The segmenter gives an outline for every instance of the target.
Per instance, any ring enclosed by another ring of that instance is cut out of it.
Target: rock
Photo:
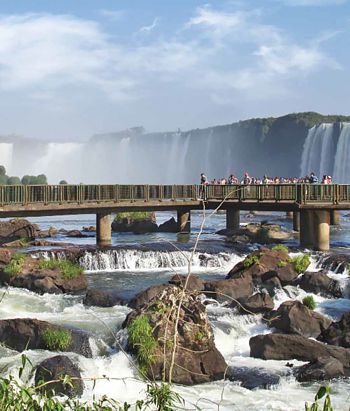
[[[249,297],[247,300],[240,301],[241,304],[240,311],[242,314],[257,313],[263,313],[273,310],[274,306],[274,302],[270,296],[267,292],[258,292]]]
[[[5,248],[0,248],[0,268],[2,268],[8,264],[9,264],[14,253],[12,250],[4,249]]]
[[[345,347],[346,348],[350,348],[350,312],[344,314],[341,318],[339,322],[333,322],[327,329],[322,332],[318,339],[328,344]]]
[[[305,272],[298,282],[298,285],[304,290],[315,294],[319,294],[325,297],[338,298],[342,297],[342,293],[341,288],[338,281],[332,279],[328,277],[326,273],[321,271],[322,272]]]
[[[321,268],[338,273],[343,273],[347,268],[350,263],[350,255],[346,254],[342,254],[334,253],[335,254],[330,254],[322,257],[319,261],[318,264]]]
[[[299,335],[274,333],[272,334],[258,335],[251,338],[249,342],[250,348],[250,356],[267,360],[290,360],[294,359],[302,361],[314,361],[321,357],[332,357],[338,360],[346,367],[350,367],[350,350],[345,348],[332,346],[309,339]]]
[[[60,351],[73,352],[77,353],[89,358],[92,358],[92,353],[89,340],[89,335],[82,331],[76,330],[34,319],[26,318],[16,318],[14,319],[0,320],[0,342],[11,348],[20,352],[29,349],[47,349],[53,351],[58,351],[58,349],[48,344],[45,338],[45,333],[47,330],[60,331],[68,331],[70,334],[70,341],[67,347],[60,349]]]
[[[166,290],[170,287],[175,287],[172,285],[168,285],[160,284],[162,285],[158,285],[152,286],[143,291],[138,294],[130,301],[128,305],[132,308],[136,309],[140,309],[143,305],[149,304],[152,299],[160,295]]]
[[[296,377],[299,382],[306,382],[322,380],[328,380],[345,376],[344,366],[340,361],[335,358],[329,357],[320,357],[310,363],[300,367],[297,371]]]
[[[12,219],[12,220],[0,222],[0,244],[7,243],[12,241],[26,238],[27,239],[34,239],[39,231],[38,226],[29,222],[28,220],[22,219]]]
[[[276,290],[282,289],[282,285],[278,277],[272,277],[261,283],[259,287],[262,289],[266,289],[271,297],[272,297],[276,294]]]
[[[178,334],[172,377],[174,383],[189,385],[203,383],[223,379],[227,368],[225,360],[215,346],[213,332],[206,313],[205,306],[190,293],[185,293],[177,322],[176,318],[178,311],[175,304],[182,298],[183,291],[176,287],[167,287],[164,291],[140,310],[135,311],[128,316],[129,343],[128,350],[136,354],[137,359],[143,338],[133,341],[129,335],[135,320],[144,319],[148,322],[149,329],[152,334],[154,341],[149,350],[149,356],[153,360],[142,364],[149,379],[168,380],[173,351],[173,338],[176,322]]]
[[[35,384],[38,385],[51,381],[56,381],[54,382],[43,386],[40,391],[50,395],[51,393],[58,394],[62,394],[71,397],[81,396],[83,393],[84,386],[79,369],[67,356],[60,355],[46,359],[37,366],[35,374]],[[69,376],[71,379],[71,384],[65,384],[61,381],[63,376]]]
[[[6,271],[6,267],[0,267],[0,283],[9,285],[14,287],[23,288],[42,294],[47,293],[54,293],[58,294],[65,293],[71,293],[87,289],[87,281],[84,272],[71,278],[65,277],[60,268],[41,268],[39,263],[43,260],[32,258],[27,254],[18,273],[11,274]]]
[[[232,303],[234,299],[235,300],[244,299],[248,297],[252,294],[254,289],[252,279],[252,277],[246,274],[245,274],[240,277],[229,279],[213,281],[209,281],[205,283],[205,290],[204,292],[208,297],[216,299],[219,302],[228,302]]]
[[[89,237],[81,232],[82,231],[76,230],[71,230],[69,231],[68,231],[64,234],[68,237],[75,238],[84,238]]]
[[[115,291],[98,289],[94,288],[88,289],[85,298],[84,296],[83,304],[88,306],[111,307],[117,305],[123,305],[123,300],[118,295]]]
[[[199,277],[195,275],[191,274],[188,280],[186,289],[190,292],[202,292],[205,288],[205,284],[203,280]],[[186,281],[187,277],[188,276],[176,274],[170,279],[169,283],[174,285],[178,287],[183,287]]]
[[[96,227],[94,226],[84,226],[83,229],[83,231],[88,232],[96,232]]]
[[[154,212],[150,212],[146,214],[141,218],[135,217],[135,214],[131,213],[123,213],[123,217],[119,219],[115,219],[112,223],[112,231],[117,232],[126,232],[141,233],[154,232],[158,231],[158,227],[156,223],[156,218]]]
[[[158,230],[160,232],[165,232],[176,233],[179,231],[179,227],[177,221],[173,218],[175,217],[171,217],[170,219],[159,225]]]
[[[305,305],[298,301],[286,301],[280,305],[277,311],[270,314],[273,318],[269,323],[269,327],[274,327],[283,332],[293,334],[298,334],[303,336],[316,338],[331,325],[331,320],[314,311],[308,309]]]
[[[220,235],[224,235],[230,237],[230,242],[242,242],[242,239],[247,238],[251,242],[263,244],[267,244],[274,243],[277,241],[285,240],[291,238],[292,234],[289,232],[283,231],[280,225],[275,224],[261,223],[250,223],[237,230],[221,230],[217,233]]]
[[[268,389],[279,384],[281,380],[281,376],[268,370],[260,368],[240,367],[230,367],[227,373],[227,378],[231,381],[235,382],[237,381],[241,383],[240,386],[247,389],[251,390],[256,389]]]

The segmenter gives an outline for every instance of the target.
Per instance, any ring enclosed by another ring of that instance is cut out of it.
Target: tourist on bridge
[[[309,179],[309,183],[313,184],[317,184],[318,182],[318,178],[315,174],[314,172],[311,172]]]

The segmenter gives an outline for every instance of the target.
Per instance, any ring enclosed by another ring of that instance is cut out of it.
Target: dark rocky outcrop
[[[345,347],[346,348],[350,348],[350,312],[344,314],[341,318],[339,322],[334,322],[325,330],[321,334],[318,339],[328,344]]]
[[[158,285],[152,286],[141,292],[134,297],[128,304],[131,308],[138,309],[147,304],[155,297],[160,295],[166,290],[170,287],[175,287],[171,285],[160,284],[162,285]]]
[[[89,340],[89,335],[82,331],[68,328],[43,321],[27,318],[16,318],[14,319],[0,320],[0,342],[13,349],[20,352],[29,349],[47,349],[53,351],[58,351],[58,349],[48,343],[45,334],[48,330],[68,332],[70,333],[70,337],[67,346],[59,351],[75,352],[89,358],[92,358],[92,353]]]
[[[89,237],[81,232],[82,231],[76,230],[70,230],[65,233],[65,236],[73,238],[84,238]]]
[[[51,383],[43,386],[40,391],[50,395],[52,393],[57,394],[62,394],[71,397],[81,396],[83,393],[84,386],[79,369],[67,356],[60,355],[46,359],[37,366],[35,374],[35,384],[38,385],[51,381],[55,381]],[[70,376],[70,384],[64,384],[62,380],[64,376]]]
[[[240,307],[240,311],[242,314],[253,313],[264,313],[273,310],[274,306],[274,302],[270,296],[267,292],[258,292],[249,297],[245,300],[240,301],[241,306]]]
[[[259,288],[267,290],[267,291],[272,298],[276,293],[277,290],[282,289],[282,285],[278,277],[272,277],[262,282],[259,286]]]
[[[92,232],[96,232],[96,227],[94,226],[84,226],[83,229],[84,232],[90,232],[90,233]]]
[[[249,342],[250,348],[250,356],[267,360],[289,360],[296,359],[302,361],[307,361],[311,362],[316,360],[321,357],[333,357],[340,361],[344,367],[350,367],[350,349],[328,345],[304,337],[299,335],[285,334],[276,333],[274,334],[257,335],[251,338]]]
[[[195,275],[191,274],[187,280],[187,276],[183,275],[175,274],[169,281],[169,283],[175,285],[175,286],[183,288],[186,283],[186,279],[187,283],[186,290],[192,292],[202,292],[205,288],[205,282],[199,277]]]
[[[123,305],[124,301],[120,297],[115,291],[106,290],[94,288],[88,289],[85,298],[84,296],[83,304],[88,306],[111,307],[117,305]]]
[[[178,319],[177,329],[178,335],[172,375],[172,381],[180,384],[189,385],[203,383],[223,379],[227,369],[227,365],[223,357],[215,346],[213,332],[204,306],[193,294],[185,292],[184,297],[182,288],[168,286],[163,292],[138,310],[130,313],[125,323],[128,327],[129,335],[129,350],[134,353],[140,362],[139,351],[144,337],[140,338],[141,342],[134,341],[130,336],[130,331],[137,320],[147,321],[149,330],[153,337],[154,341],[149,350],[149,356],[150,360],[142,364],[146,374],[149,378],[160,380],[169,378],[169,371],[172,360],[174,335],[175,330],[176,318],[178,311],[175,304],[183,297]]]
[[[330,254],[322,257],[319,261],[318,264],[321,268],[332,271],[338,273],[343,273],[350,263],[350,255],[347,254],[335,253],[334,254]]]
[[[252,278],[249,274],[244,274],[241,276],[236,276],[235,278],[222,280],[213,281],[209,281],[205,283],[205,290],[204,292],[208,297],[213,298],[220,302],[228,302],[232,303],[234,299],[235,300],[246,299],[253,293],[254,289],[253,285]]]
[[[311,292],[315,294],[319,294],[325,297],[338,298],[342,297],[342,293],[341,288],[338,282],[328,277],[326,273],[321,271],[322,272],[305,272],[301,278],[299,279],[298,284],[302,289],[308,292]]]
[[[328,380],[345,376],[345,372],[343,364],[338,360],[332,357],[321,357],[301,367],[297,370],[296,375],[297,380],[301,382],[306,382],[318,380]]]
[[[0,269],[1,269],[10,263],[11,260],[14,253],[14,251],[13,250],[9,250],[4,248],[0,248]]]
[[[297,334],[307,337],[317,338],[321,333],[329,327],[332,322],[331,320],[314,311],[308,309],[305,305],[298,301],[286,301],[280,305],[277,311],[271,313],[272,320],[269,323],[270,326],[286,333]]]
[[[158,230],[160,232],[166,232],[175,233],[179,231],[179,226],[177,222],[174,217],[171,217],[170,219],[159,225]]]
[[[279,384],[281,380],[281,375],[277,374],[265,369],[259,368],[253,368],[247,367],[241,366],[243,367],[230,367],[227,373],[227,378],[231,381],[236,382],[240,382],[240,386],[247,389],[251,390],[256,389],[268,389]]]
[[[154,232],[158,231],[158,227],[156,223],[156,217],[154,212],[150,212],[148,213],[144,213],[145,215],[141,217],[137,217],[132,213],[125,213],[125,215],[120,218],[116,219],[112,222],[112,231],[117,232],[124,232],[143,233]]]
[[[37,235],[40,230],[36,224],[31,224],[28,220],[22,219],[12,219],[12,220],[0,222],[0,244],[6,243],[17,240],[22,239],[29,239],[33,240]]]

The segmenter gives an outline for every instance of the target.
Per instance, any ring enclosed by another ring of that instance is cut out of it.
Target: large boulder
[[[318,339],[328,344],[345,347],[346,348],[350,348],[350,312],[344,314],[341,318],[339,322],[334,322],[325,330],[321,334]]]
[[[128,330],[129,338],[128,349],[136,355],[143,373],[149,378],[158,380],[169,379],[169,371],[172,367],[172,382],[181,384],[188,385],[203,383],[223,379],[227,368],[225,360],[215,346],[213,331],[209,322],[204,306],[193,294],[186,292],[177,287],[169,287],[142,308],[129,314],[126,323]],[[176,348],[174,352],[174,342],[175,326],[177,334]],[[179,311],[178,303],[183,300]]]
[[[338,281],[334,280],[327,276],[325,272],[319,271],[321,272],[305,272],[302,276],[298,282],[298,285],[304,290],[315,294],[319,294],[325,297],[338,298],[342,297],[342,291]]]
[[[300,367],[297,371],[296,376],[297,380],[301,382],[307,382],[321,380],[328,380],[345,376],[345,372],[343,364],[338,360],[332,357],[320,357],[310,363]]]
[[[274,309],[274,303],[270,295],[266,292],[258,292],[244,300],[240,301],[240,309],[241,313],[245,314],[250,313],[264,313],[270,311]]]
[[[298,301],[286,301],[280,305],[277,311],[270,314],[271,318],[269,325],[276,328],[280,331],[292,334],[298,334],[303,336],[316,338],[331,325],[332,321],[318,313],[308,309],[305,305]]]
[[[248,298],[252,294],[254,290],[253,284],[251,276],[247,274],[243,274],[242,276],[231,279],[220,280],[214,281],[209,281],[205,283],[205,290],[204,292],[208,297],[216,299],[219,302],[235,302],[235,300],[239,300]]]
[[[34,239],[38,235],[39,229],[37,225],[31,223],[27,220],[23,219],[14,219],[7,221],[0,221],[0,244],[10,242],[16,240],[25,238],[26,239]]]
[[[184,275],[175,274],[169,281],[169,283],[175,285],[175,286],[183,288],[186,285],[186,291],[197,292],[202,292],[205,288],[205,282],[199,277],[195,275],[191,274],[189,277]],[[186,284],[186,280],[187,282],[187,286]]]
[[[178,223],[173,216],[170,219],[159,225],[158,230],[160,232],[165,232],[176,233],[179,231],[179,227]]]
[[[158,227],[156,223],[156,217],[154,212],[143,213],[139,214],[131,212],[131,213],[120,213],[112,223],[112,231],[117,232],[126,232],[141,233],[154,232],[158,231]]]
[[[280,225],[275,224],[263,223],[250,223],[236,230],[221,230],[216,233],[222,235],[229,237],[229,241],[235,243],[240,242],[251,243],[255,243],[266,244],[275,243],[282,240],[286,240],[290,238],[292,234],[283,230]]]
[[[10,262],[15,251],[4,248],[0,248],[0,269],[8,265]]]
[[[231,381],[235,382],[239,382],[241,387],[251,390],[256,389],[269,389],[273,387],[278,385],[281,381],[281,375],[266,369],[260,368],[252,368],[243,366],[239,367],[230,367],[227,373],[227,378]]]
[[[37,366],[35,374],[35,382],[36,386],[41,386],[40,391],[50,395],[51,394],[62,394],[71,397],[81,396],[83,393],[84,386],[79,369],[67,356],[60,355],[46,359]],[[64,380],[65,375],[70,378],[70,382],[65,384]]]
[[[147,304],[154,298],[159,295],[160,295],[166,290],[169,288],[169,285],[163,284],[159,285],[152,286],[141,292],[134,297],[128,304],[131,308],[138,309]],[[172,284],[171,287],[175,287]]]
[[[26,318],[16,318],[14,319],[0,320],[0,342],[9,347],[20,352],[29,349],[46,349],[52,351],[75,352],[89,358],[93,357],[89,340],[89,335],[82,331],[69,328],[34,319]]]
[[[349,264],[350,264],[350,255],[346,254],[337,253],[333,253],[325,256],[322,256],[318,263],[319,266],[324,269],[338,273],[342,273],[347,269]]]
[[[52,266],[51,268],[41,264],[43,260],[30,257],[32,256],[17,253],[12,255],[10,262],[6,266],[0,267],[0,283],[20,288],[24,288],[41,294],[48,293],[60,294],[65,293],[72,293],[87,289],[87,282],[85,274],[81,271],[77,270],[74,275],[66,275],[59,266]]]
[[[89,288],[83,300],[83,304],[87,306],[110,307],[117,305],[122,305],[124,302],[116,292],[111,290],[106,290],[94,288]]]
[[[310,339],[304,337],[299,335],[274,333],[270,334],[258,335],[251,338],[249,342],[250,348],[250,357],[259,358],[267,360],[290,360],[294,359],[309,362],[314,361],[321,357],[333,357],[340,361],[344,367],[350,367],[350,349],[332,346]]]

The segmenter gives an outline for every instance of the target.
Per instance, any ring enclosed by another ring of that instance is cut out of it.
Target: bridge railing
[[[334,204],[345,202],[350,202],[350,185],[295,184],[247,185],[209,185],[205,187],[198,185],[81,185],[26,185],[0,186],[0,206],[23,205],[38,204],[89,203],[133,201],[160,201],[183,200],[192,200],[203,198],[210,200],[247,201],[293,202],[301,204],[315,203]]]

